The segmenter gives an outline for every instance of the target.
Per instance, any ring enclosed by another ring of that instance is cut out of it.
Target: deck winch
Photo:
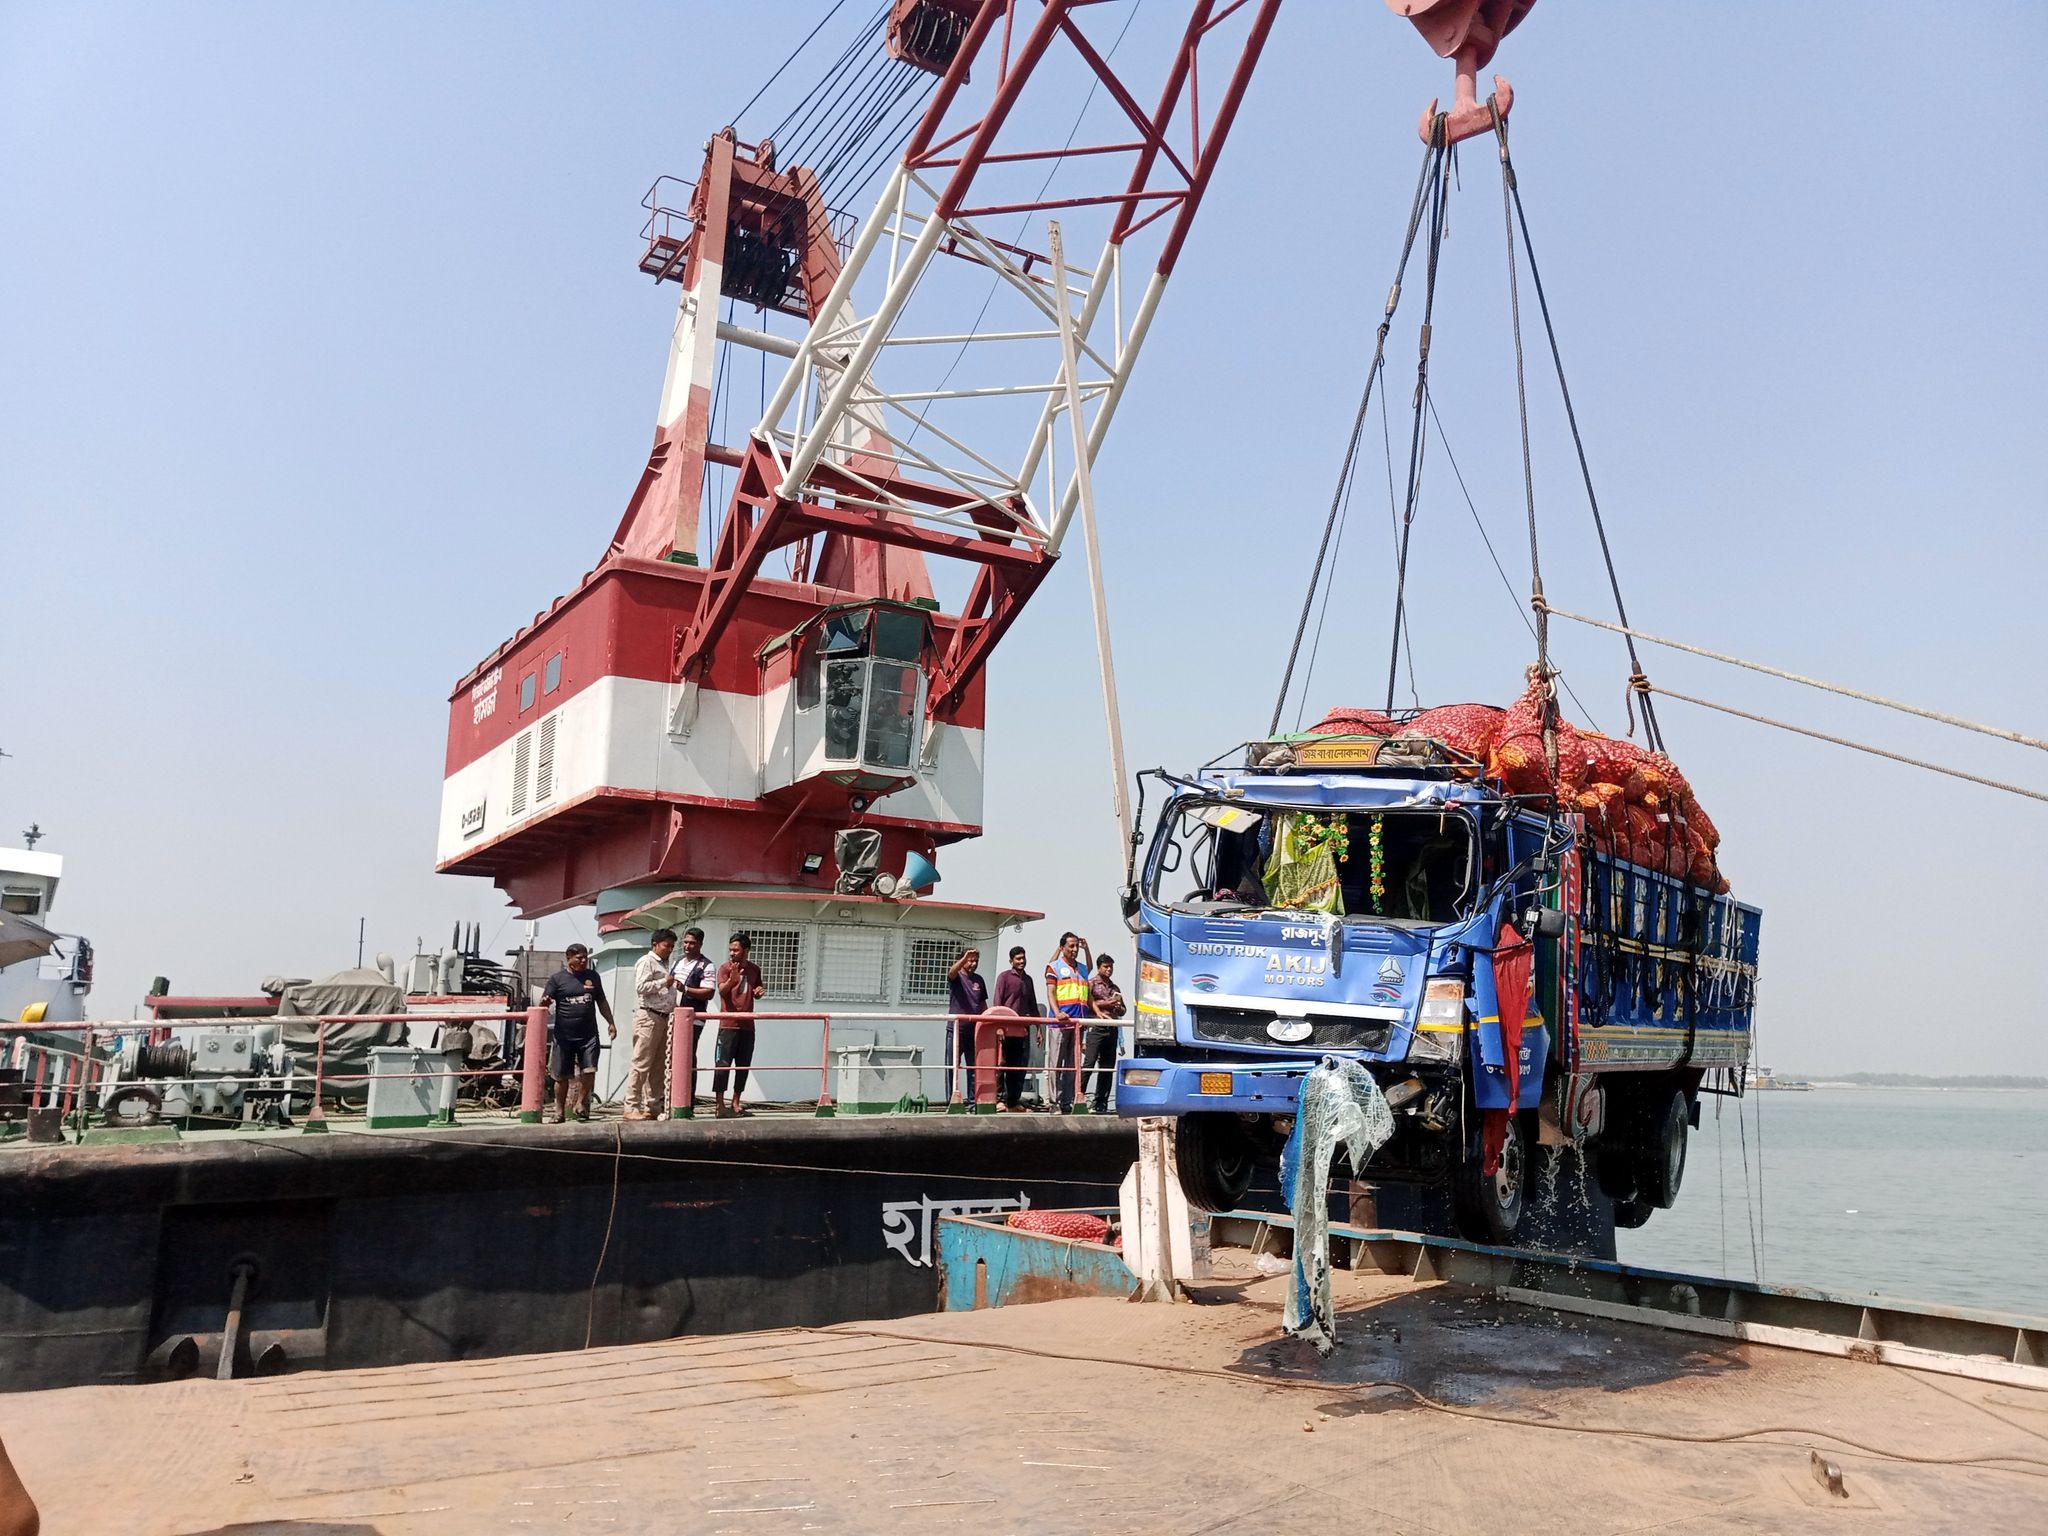
[[[109,1124],[140,1126],[197,1119],[224,1124],[248,1123],[281,1124],[288,1119],[294,1080],[293,1063],[276,1022],[240,1026],[189,1030],[182,1041],[131,1041],[121,1050],[116,1071],[108,1075],[101,1106]]]

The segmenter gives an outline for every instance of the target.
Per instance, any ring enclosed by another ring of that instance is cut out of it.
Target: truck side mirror
[[[1566,915],[1560,908],[1534,907],[1525,914],[1525,927],[1532,937],[1553,938],[1561,937],[1565,933]]]

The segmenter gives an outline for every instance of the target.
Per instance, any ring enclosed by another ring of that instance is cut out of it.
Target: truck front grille
[[[1196,1039],[1221,1044],[1253,1045],[1306,1052],[1329,1050],[1376,1052],[1385,1050],[1391,1037],[1392,1022],[1312,1013],[1305,1016],[1312,1029],[1310,1039],[1291,1046],[1274,1040],[1266,1031],[1277,1015],[1264,1010],[1210,1006],[1192,1006],[1191,1013]]]

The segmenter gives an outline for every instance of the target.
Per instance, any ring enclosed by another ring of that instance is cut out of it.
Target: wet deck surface
[[[2048,1530],[2048,1394],[1502,1305],[1463,1289],[1372,1275],[1337,1276],[1343,1348],[1328,1363],[1278,1336],[1281,1281],[1244,1272],[1198,1287],[1206,1304],[1159,1308],[1088,1299],[819,1330],[693,1338],[584,1352],[225,1383],[89,1388],[0,1397],[0,1433],[55,1533],[116,1530],[162,1536],[271,1531],[303,1536],[523,1530],[902,1533],[957,1528],[1043,1532],[1271,1532],[1293,1525],[1360,1533]],[[1808,1467],[1817,1446],[1844,1470],[1847,1499],[1823,1492]],[[2006,1456],[2005,1469],[1936,1463]],[[1849,1441],[1930,1461],[1875,1456]]]

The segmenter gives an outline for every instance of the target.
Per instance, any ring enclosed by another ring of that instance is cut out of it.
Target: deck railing
[[[59,1120],[83,1130],[96,1104],[102,1101],[125,1044],[162,1045],[173,1030],[254,1030],[270,1025],[314,1030],[311,1081],[293,1071],[258,1090],[271,1098],[309,1099],[302,1130],[326,1130],[326,1104],[336,1087],[381,1081],[504,1082],[517,1072],[519,1122],[540,1123],[547,1097],[549,1008],[449,1010],[367,1015],[241,1015],[168,1021],[120,1020],[0,1025],[0,1068],[18,1067],[20,1096],[26,1110],[57,1110]],[[817,1073],[816,1115],[835,1114],[833,1025],[863,1027],[891,1023],[938,1026],[945,1030],[944,1099],[948,1111],[993,1113],[1001,1106],[1010,1077],[1041,1080],[1040,1101],[1085,1110],[1084,1045],[1087,1027],[1115,1027],[1116,1021],[1035,1019],[995,1008],[977,1017],[928,1012],[803,1010],[738,1013],[677,1008],[670,1025],[661,1118],[693,1118],[701,1075],[723,1069],[697,1062],[699,1031],[742,1022],[762,1035],[783,1033],[781,1026],[815,1026],[820,1037],[816,1054],[805,1060],[752,1060],[748,1073]],[[515,1068],[507,1052],[496,1065],[359,1072],[329,1070],[328,1037],[332,1027],[392,1024],[448,1026],[503,1023],[508,1041],[516,1023],[521,1043]],[[194,1087],[262,1076],[253,1054],[246,1072],[134,1077],[136,1085]],[[1038,1067],[1001,1060],[1004,1041],[1036,1039],[1043,1047]],[[444,1119],[452,1120],[455,1094],[450,1092]]]

